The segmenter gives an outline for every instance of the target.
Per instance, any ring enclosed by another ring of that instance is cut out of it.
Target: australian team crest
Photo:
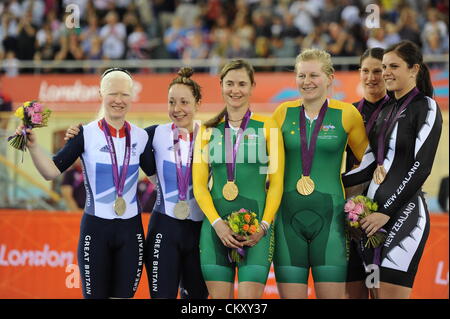
[[[333,124],[329,123],[331,124],[326,124],[322,125],[321,130],[320,138],[325,139],[330,139],[337,138],[336,132],[336,128]]]
[[[335,130],[335,126],[331,124],[327,124],[329,125],[322,125],[321,131],[326,132],[330,132]]]

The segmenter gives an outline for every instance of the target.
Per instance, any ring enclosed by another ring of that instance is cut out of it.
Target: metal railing
[[[188,66],[196,68],[207,68],[211,71],[216,69],[229,59],[211,58],[209,59],[194,59],[190,60],[174,59],[129,60],[98,60],[60,61],[19,61],[17,65],[18,69],[35,69],[38,74],[40,69],[101,69],[114,67],[152,69],[156,71],[163,70],[170,70],[184,66]],[[273,67],[278,69],[283,68],[287,70],[292,70],[296,59],[294,58],[251,58],[245,59],[255,67],[261,67],[268,68]],[[332,61],[335,66],[339,66],[343,70],[349,69],[352,66],[357,66],[359,63],[359,56],[352,57],[332,57]],[[424,63],[442,63],[444,67],[448,70],[449,60],[449,54],[441,55],[424,55]]]

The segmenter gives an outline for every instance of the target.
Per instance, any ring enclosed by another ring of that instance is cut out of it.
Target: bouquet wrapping
[[[379,229],[376,233],[368,237],[365,232],[361,227],[361,220],[378,210],[378,204],[368,197],[362,195],[358,195],[347,200],[344,209],[346,214],[347,228],[347,233],[348,239],[354,241],[357,245],[357,249],[363,260],[364,264],[371,263],[379,265],[380,263],[380,259],[381,247],[386,238],[386,232],[383,228]],[[369,254],[371,256],[367,258]]]
[[[247,210],[243,208],[239,210],[232,213],[228,216],[227,222],[229,226],[236,235],[244,236],[248,239],[249,236],[261,231],[260,230],[260,226],[257,217],[256,213]],[[242,247],[237,249],[232,249],[229,251],[228,258],[230,262],[241,262],[244,260],[246,253]]]
[[[45,109],[38,101],[34,100],[26,102],[15,111],[15,116],[20,119],[25,127],[24,128],[21,135],[15,135],[8,137],[8,141],[12,147],[22,151],[26,151],[27,138],[26,129],[32,128],[31,129],[35,128],[46,127],[51,113],[51,109]]]

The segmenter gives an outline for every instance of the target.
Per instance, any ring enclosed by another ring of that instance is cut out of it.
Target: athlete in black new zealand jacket
[[[431,171],[442,128],[442,116],[436,101],[424,94],[432,96],[432,86],[422,87],[422,69],[426,68],[423,64],[421,58],[412,63],[405,58],[404,51],[409,51],[408,57],[420,52],[408,41],[403,41],[386,51],[383,57],[383,76],[388,89],[394,91],[396,98],[383,109],[369,137],[370,147],[363,158],[359,167],[346,174],[343,179],[344,185],[351,186],[371,179],[378,164],[383,166],[386,173],[380,184],[375,183],[376,178],[372,179],[366,196],[374,199],[378,204],[380,214],[369,220],[363,227],[369,236],[382,227],[387,231],[387,237],[381,252],[380,282],[407,288],[412,287],[419,263],[429,232],[429,215],[423,194],[422,187]],[[399,290],[398,298],[409,297],[409,290]],[[410,73],[416,80],[412,86],[402,85],[401,80],[409,84]],[[381,155],[377,165],[377,152],[379,144],[383,145]],[[384,135],[384,140],[379,139],[380,134]],[[385,125],[386,120],[393,125]],[[431,83],[426,69],[428,78],[427,83]],[[413,86],[417,83],[418,87]]]

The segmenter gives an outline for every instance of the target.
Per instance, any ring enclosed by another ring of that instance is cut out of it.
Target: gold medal
[[[224,186],[222,192],[225,199],[229,201],[233,201],[238,195],[239,191],[237,185],[233,182],[235,181],[227,181],[227,182]]]
[[[373,176],[373,180],[376,184],[380,185],[384,180],[387,174],[385,169],[383,165],[378,165],[374,172]]]
[[[301,195],[305,195],[306,196],[311,194],[314,190],[315,186],[314,181],[309,177],[311,176],[303,176],[302,174],[302,176],[298,181],[296,186],[297,190]]]
[[[186,219],[190,214],[189,206],[187,201],[178,201],[176,205],[175,204],[174,213],[175,217],[182,220]]]
[[[118,216],[122,216],[125,212],[126,208],[126,203],[123,197],[117,197],[117,198],[114,203],[114,205],[113,207],[115,212]]]

